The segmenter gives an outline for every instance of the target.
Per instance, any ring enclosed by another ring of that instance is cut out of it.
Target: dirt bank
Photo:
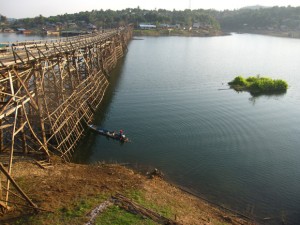
[[[252,222],[212,206],[208,203],[182,191],[158,177],[151,179],[123,166],[112,164],[104,164],[88,165],[70,164],[63,163],[58,160],[54,160],[52,168],[46,169],[42,169],[32,161],[20,162],[15,163],[13,167],[13,175],[21,187],[38,206],[45,210],[35,214],[31,209],[20,206],[14,206],[15,210],[4,215],[0,220],[0,224],[85,224],[88,220],[88,213],[98,205],[106,200],[116,193],[121,193],[136,202],[182,224],[255,224]],[[100,216],[96,221],[96,224],[132,224],[133,222],[113,222],[102,222],[105,221],[113,221],[107,215],[105,219]],[[134,222],[136,224],[156,224],[154,223],[146,223],[144,218],[137,218],[138,223]],[[122,215],[123,210],[116,208],[118,213],[114,212],[112,216]]]

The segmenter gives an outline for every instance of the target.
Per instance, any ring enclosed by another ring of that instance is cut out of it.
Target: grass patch
[[[100,195],[96,197],[84,198],[74,202],[73,204],[67,207],[63,207],[57,210],[53,213],[43,213],[28,215],[18,219],[9,224],[16,225],[23,225],[27,224],[36,225],[51,225],[49,224],[64,225],[68,224],[77,225],[81,225],[87,222],[87,214],[98,205],[102,202],[108,199],[111,196],[107,194],[108,195]],[[124,225],[128,224],[145,225],[153,225],[157,224],[157,223],[147,218],[144,218],[138,215],[135,215],[126,211],[122,209],[117,206],[113,205],[104,211],[96,220],[96,224],[111,224],[116,225],[120,224]],[[166,206],[160,206],[146,200],[145,195],[141,190],[129,190],[124,194],[129,198],[133,200],[133,201],[165,216],[171,218],[173,214],[170,208]]]
[[[114,205],[109,208],[102,214],[96,219],[95,224],[98,225],[106,224],[107,225],[129,225],[133,224],[138,225],[154,225],[158,224],[151,220],[146,218],[146,219],[138,215],[135,215],[124,210],[119,208],[119,207]]]
[[[159,31],[157,30],[134,30],[133,32],[134,36],[159,36],[161,35]]]
[[[52,224],[61,225],[71,224],[74,225],[81,225],[85,223],[87,219],[86,214],[88,213],[98,205],[109,197],[109,195],[102,195],[97,197],[87,198],[82,199],[76,202],[72,205],[68,207],[63,207],[57,210],[53,213],[42,213],[24,216],[23,218],[20,218],[11,223],[13,225],[25,225],[29,224],[34,225],[48,225]]]
[[[172,211],[171,207],[162,205],[154,204],[156,203],[146,200],[145,195],[141,190],[131,190],[126,193],[127,197],[132,199],[135,202],[139,204],[160,214],[168,218],[172,218],[174,215]]]
[[[96,219],[96,224],[111,224],[115,225],[121,224],[119,225],[127,224],[148,225],[157,224],[157,223],[147,218],[144,218],[139,215],[135,215],[124,210],[115,205],[109,208]],[[146,200],[144,192],[140,190],[134,189],[130,190],[128,190],[125,194],[125,196],[131,199],[138,204],[139,204],[164,216],[170,218],[172,218],[173,213],[170,207],[159,205],[156,204],[147,200]]]
[[[257,76],[256,77],[252,76],[247,78],[245,78],[241,76],[237,76],[234,80],[228,83],[229,84],[231,88],[235,89],[237,91],[249,91],[252,95],[271,94],[279,94],[284,93],[287,91],[288,85],[286,81],[279,79],[272,79],[267,77],[263,77]]]

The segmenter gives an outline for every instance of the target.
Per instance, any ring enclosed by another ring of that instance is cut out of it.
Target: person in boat
[[[121,141],[125,141],[126,138],[123,132],[123,130],[120,130],[119,133],[119,137]]]

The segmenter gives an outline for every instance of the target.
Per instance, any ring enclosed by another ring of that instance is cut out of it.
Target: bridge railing
[[[81,35],[69,37],[61,38],[50,39],[34,40],[19,41],[9,42],[0,42],[0,59],[10,54],[14,51],[14,52],[18,51],[22,51],[26,48],[34,48],[35,46],[39,46],[47,44],[57,43],[72,42],[76,42],[76,41],[105,34],[118,31],[118,29],[111,29],[107,30]]]
[[[95,44],[110,38],[119,32],[123,31],[119,29],[115,29],[113,30],[107,30],[103,33],[94,33],[83,35],[71,37],[63,38],[32,41],[16,42],[7,47],[7,43],[3,44],[6,46],[4,51],[1,53],[0,51],[0,67],[3,66],[3,67],[12,65],[13,64],[23,63],[27,62],[31,60],[36,60],[37,58],[48,57],[59,52],[72,51],[79,48],[84,48],[85,46]]]
[[[83,38],[89,37],[96,36],[102,33],[107,33],[118,30],[119,29],[106,29],[106,30],[90,33],[74,36],[59,38],[46,39],[34,40],[17,41],[7,42],[0,42],[0,47],[4,47],[19,46],[29,45],[36,44],[48,43],[59,42],[73,41],[76,40]]]

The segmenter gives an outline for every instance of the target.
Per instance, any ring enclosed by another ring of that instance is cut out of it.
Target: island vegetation
[[[273,79],[266,77],[262,77],[258,76],[251,76],[247,78],[240,76],[235,77],[233,81],[229,82],[230,87],[237,91],[249,91],[252,95],[271,94],[277,94],[284,93],[287,91],[288,85],[286,81],[279,79]]]

